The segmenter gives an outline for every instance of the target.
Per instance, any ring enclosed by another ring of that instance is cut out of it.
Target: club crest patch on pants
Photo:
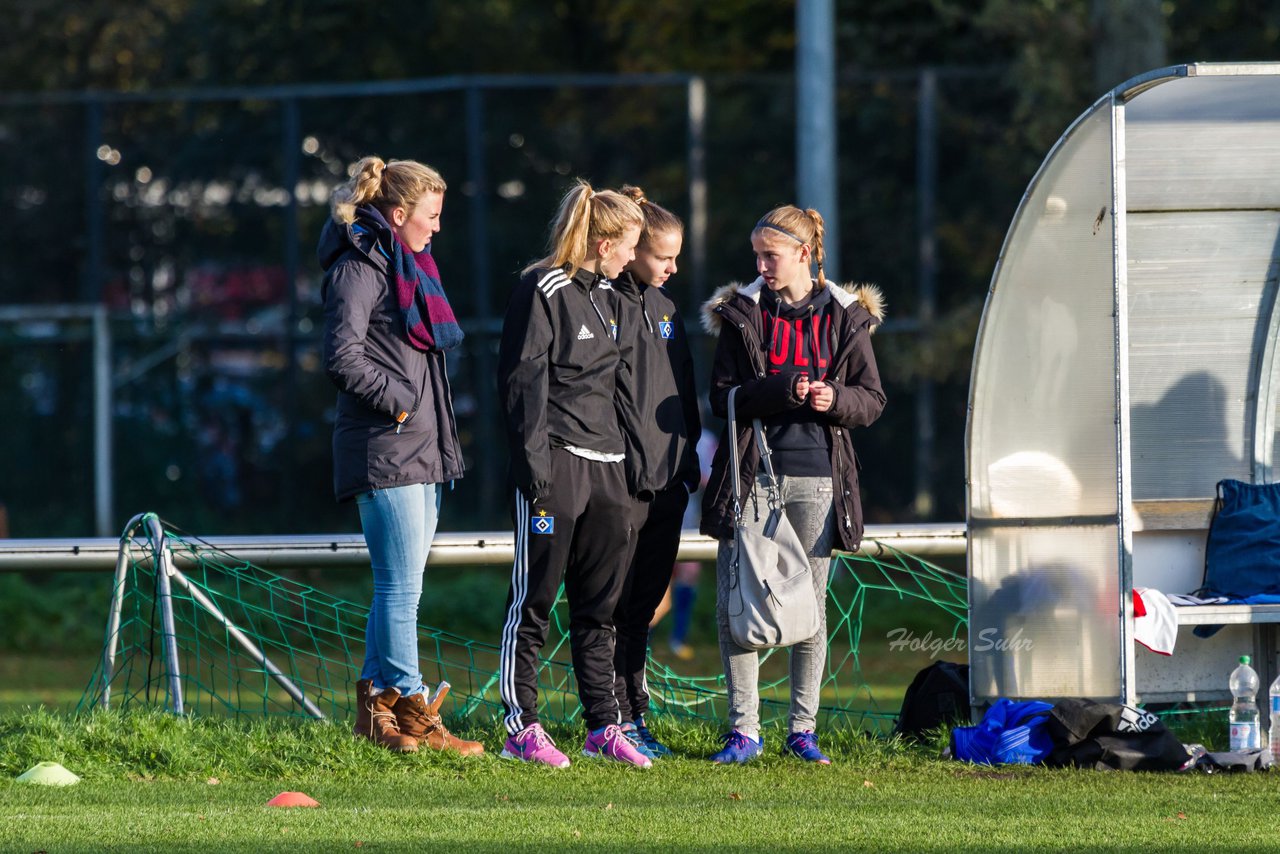
[[[554,530],[555,520],[554,516],[546,515],[546,511],[539,511],[539,515],[532,517],[530,522],[532,534],[547,535],[554,534]]]

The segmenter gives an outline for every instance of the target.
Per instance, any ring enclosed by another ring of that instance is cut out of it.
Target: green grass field
[[[527,767],[496,758],[502,737],[497,726],[476,719],[456,732],[483,741],[491,754],[472,760],[434,754],[395,756],[351,737],[346,722],[199,716],[177,718],[152,710],[73,715],[99,654],[88,639],[52,645],[31,641],[0,655],[0,851],[318,851],[444,847],[451,850],[746,851],[1022,851],[1035,850],[1190,851],[1229,845],[1235,850],[1275,851],[1280,819],[1267,819],[1276,783],[1270,775],[1135,774],[1019,767],[976,767],[937,758],[945,738],[923,746],[836,729],[822,733],[824,747],[836,762],[829,768],[807,766],[778,754],[782,733],[768,728],[766,756],[746,767],[718,768],[706,760],[716,748],[719,723],[651,718],[653,727],[680,755],[646,772],[577,757],[582,731],[570,724],[550,728],[575,763],[567,771]],[[887,594],[869,605],[862,622],[860,674],[840,666],[841,685],[865,681],[880,710],[894,712],[913,673],[930,662],[930,654],[890,649],[886,634],[899,627],[947,638],[955,623],[942,612]],[[694,659],[675,668],[690,676],[719,673],[709,595],[701,597]],[[57,761],[84,779],[77,786],[54,788],[15,783],[13,778],[40,761]],[[1184,739],[1224,748],[1224,720],[1170,721]],[[303,791],[320,801],[319,809],[273,809],[264,804],[281,791]],[[480,581],[460,574],[435,579],[439,603],[454,600]],[[475,632],[487,631],[489,614],[475,614]],[[659,632],[654,655],[665,656],[665,634]],[[832,645],[833,667],[846,648]],[[784,655],[765,667],[780,672]]]
[[[937,744],[919,746],[837,732],[825,742],[836,763],[827,768],[807,766],[777,755],[778,732],[767,732],[768,755],[747,767],[715,767],[704,759],[716,744],[714,727],[656,728],[682,756],[643,771],[577,757],[571,769],[528,768],[490,755],[469,760],[436,754],[394,756],[350,737],[344,725],[302,722],[178,719],[156,712],[97,714],[80,718],[41,711],[0,715],[0,851],[393,850],[432,848],[451,851],[514,850],[683,851],[687,850],[1014,851],[1042,850],[1197,851],[1226,844],[1234,850],[1275,851],[1280,821],[1269,815],[1276,782],[1269,774],[1218,776],[975,767],[937,758]],[[57,760],[84,778],[79,785],[57,788],[14,783],[11,778],[39,760]],[[281,791],[304,791],[322,804],[318,809],[274,809],[264,803]],[[576,748],[581,735],[568,727],[552,730],[563,747]],[[468,731],[496,750],[497,729]]]

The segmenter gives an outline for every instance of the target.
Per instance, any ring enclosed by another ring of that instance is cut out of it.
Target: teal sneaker
[[[672,752],[669,748],[657,740],[648,729],[642,717],[636,719],[634,726],[637,734],[640,740],[653,756],[653,758],[662,758],[671,756]]]
[[[654,760],[658,758],[656,754],[651,750],[642,738],[639,732],[639,726],[635,723],[629,722],[625,722],[620,725],[620,729],[623,735],[635,748],[640,753],[649,759]]]

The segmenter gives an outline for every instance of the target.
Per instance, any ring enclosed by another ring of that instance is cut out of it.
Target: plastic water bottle
[[[1229,749],[1234,752],[1261,748],[1260,729],[1260,714],[1256,702],[1256,697],[1259,687],[1259,677],[1250,665],[1250,656],[1241,656],[1239,660],[1240,664],[1232,671],[1229,681],[1229,687],[1234,699],[1229,714],[1230,732]]]
[[[1280,755],[1280,677],[1279,675],[1269,688],[1269,748],[1272,764]]]

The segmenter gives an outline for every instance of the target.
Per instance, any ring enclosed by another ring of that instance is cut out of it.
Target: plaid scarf
[[[397,291],[398,303],[404,317],[409,341],[416,349],[448,351],[460,344],[464,336],[446,296],[429,243],[421,253],[415,253],[395,234],[391,267]]]

